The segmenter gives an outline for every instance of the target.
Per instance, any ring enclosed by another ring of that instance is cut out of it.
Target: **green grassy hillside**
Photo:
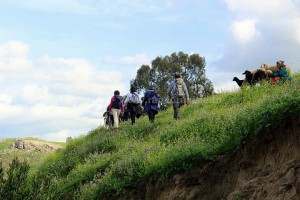
[[[76,139],[67,144],[66,148],[58,151],[50,156],[37,170],[34,179],[44,187],[40,191],[40,198],[61,199],[98,199],[103,195],[110,193],[118,194],[126,188],[139,186],[139,181],[148,176],[156,174],[165,175],[170,175],[188,170],[214,159],[218,155],[231,153],[235,150],[251,136],[256,134],[273,123],[278,123],[287,116],[300,114],[300,73],[293,76],[292,83],[281,86],[273,86],[266,84],[256,87],[243,89],[235,92],[226,92],[197,100],[181,109],[182,120],[174,121],[172,108],[159,113],[154,124],[150,124],[146,117],[137,120],[136,126],[132,126],[128,123],[122,123],[119,129],[110,129],[98,128],[89,132],[87,136]]]
[[[63,147],[65,146],[65,143],[57,142],[52,142],[43,140],[36,138],[7,138],[9,139],[4,139],[0,141],[0,153],[1,157],[0,158],[0,162],[2,162],[4,169],[8,169],[7,168],[12,159],[16,157],[20,160],[23,161],[27,161],[32,167],[36,166],[38,162],[48,155],[48,154],[54,152],[52,151],[45,151],[35,150],[13,149],[9,147],[16,142],[18,140],[25,140],[29,142],[41,144],[53,145]]]

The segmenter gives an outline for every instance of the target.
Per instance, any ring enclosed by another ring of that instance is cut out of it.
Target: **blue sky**
[[[158,56],[164,56],[181,51],[188,54],[197,53],[207,59],[206,75],[212,81],[216,91],[235,90],[238,86],[231,80],[235,76],[243,78],[242,71],[257,68],[263,63],[274,64],[280,59],[290,66],[294,72],[300,70],[300,0],[218,0],[214,1],[194,0],[146,0],[142,1],[134,0],[63,0],[46,0],[0,1],[0,138],[17,137],[35,137],[55,141],[64,141],[69,136],[76,137],[86,133],[103,123],[102,115],[114,90],[119,89],[122,95],[128,92],[130,80],[134,78],[137,70],[142,64],[149,64]]]

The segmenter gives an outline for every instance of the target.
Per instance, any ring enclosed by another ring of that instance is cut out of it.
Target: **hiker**
[[[169,96],[170,97],[172,98],[174,113],[174,119],[176,119],[176,120],[180,118],[179,110],[181,106],[185,104],[189,104],[189,96],[187,88],[185,83],[178,72],[177,71],[174,75],[174,79],[170,84],[168,87],[167,92]]]
[[[285,66],[284,61],[280,60],[281,61],[277,61],[276,65],[278,69],[276,72],[272,73],[269,76],[274,79],[272,80],[276,83],[274,84],[282,84],[286,81],[284,80],[292,80],[292,79],[288,72],[286,68],[286,64]]]
[[[121,113],[124,113],[124,106],[123,99],[120,95],[120,93],[117,89],[115,92],[114,90],[114,95],[111,99],[109,106],[109,109],[112,113],[114,121],[113,126],[117,128],[118,128],[119,124],[119,117]]]
[[[131,123],[133,126],[135,123],[136,114],[141,112],[141,103],[142,103],[140,99],[138,93],[137,95],[136,88],[133,86],[131,86],[130,91],[130,93],[128,93],[124,103],[127,111],[130,113]]]
[[[144,96],[142,105],[145,109],[148,115],[148,116],[150,123],[154,123],[155,115],[158,114],[159,106],[159,104],[162,98],[161,97],[161,96],[156,93],[153,86],[151,85],[149,88],[149,89],[145,94]]]

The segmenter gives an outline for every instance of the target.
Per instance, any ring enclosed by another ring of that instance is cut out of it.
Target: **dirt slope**
[[[184,200],[194,199],[213,200],[227,199],[231,200],[240,199],[248,199],[259,200],[263,199],[270,200],[296,200],[300,199],[300,117],[290,117],[271,126],[258,135],[252,138],[237,150],[233,155],[221,156],[214,161],[185,174],[179,174],[169,178],[159,176],[157,177],[149,177],[141,183],[141,189],[138,191],[130,189],[118,197],[109,196],[105,199],[146,199],[165,200],[169,199]]]

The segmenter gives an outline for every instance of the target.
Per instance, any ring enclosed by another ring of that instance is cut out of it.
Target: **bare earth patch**
[[[220,156],[215,160],[197,168],[193,171],[182,174],[178,174],[172,177],[154,176],[147,178],[140,183],[140,189],[127,189],[124,193],[119,196],[109,195],[103,199],[116,199],[123,200],[127,199],[136,200],[140,199],[153,200],[166,200],[170,199],[183,200],[201,199],[206,200],[237,200],[242,199],[263,200],[300,200],[300,117],[289,117],[267,128],[259,134],[251,138],[243,145],[231,155],[226,155]]]
[[[44,152],[54,151],[62,147],[61,146],[61,145],[56,144],[44,141],[40,141],[26,140],[18,140],[9,147],[12,149],[16,149],[31,150],[35,150],[39,151]]]

